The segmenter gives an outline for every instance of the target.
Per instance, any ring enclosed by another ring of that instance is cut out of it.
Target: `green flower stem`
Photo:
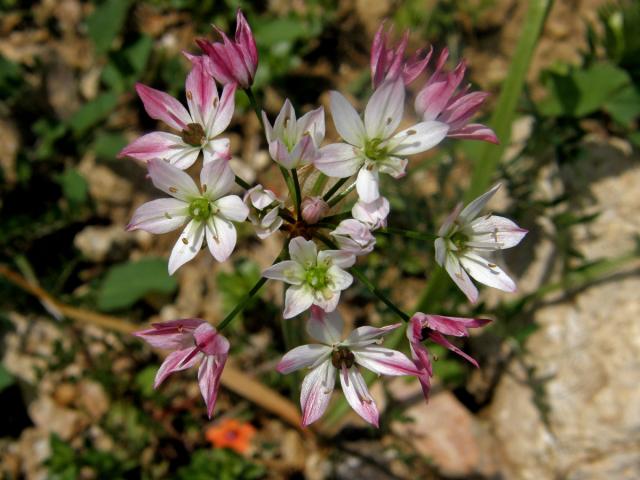
[[[384,303],[405,322],[409,321],[410,317],[398,307],[380,290],[355,266],[350,268],[350,270],[357,279],[366,286],[368,290],[380,299]],[[338,249],[337,245],[325,236],[316,233],[315,236],[332,249]]]
[[[318,196],[323,189],[327,182],[329,177],[328,177],[324,174],[320,172],[314,183],[311,191],[311,195],[314,196]]]
[[[291,171],[291,176],[293,180],[294,190],[295,194],[295,198],[294,200],[297,217],[301,219],[301,201],[302,203],[300,185],[297,173],[297,171],[294,167]]]
[[[236,174],[235,179],[235,183],[237,184],[246,190],[248,190],[253,187],[247,183],[247,182],[238,176]]]
[[[328,206],[332,207],[338,203],[346,197],[356,186],[356,182],[353,182],[353,183],[340,193],[328,201]]]
[[[268,280],[266,277],[261,277],[245,296],[240,300],[236,306],[217,326],[218,331],[222,330],[233,321],[236,316],[246,308],[251,300]],[[272,265],[281,261],[284,257],[286,253],[286,249],[283,249],[274,261]]]
[[[338,180],[325,194],[323,197],[323,200],[328,202],[335,193],[339,190],[342,185],[348,181],[349,177],[347,177]]]
[[[264,126],[260,108],[257,101],[255,96],[251,88],[246,88],[244,90],[249,100],[251,106],[254,111],[256,116],[258,119],[263,130],[264,130]],[[293,196],[295,189],[293,182],[289,173],[283,166],[279,166],[282,175],[284,179],[291,196]]]

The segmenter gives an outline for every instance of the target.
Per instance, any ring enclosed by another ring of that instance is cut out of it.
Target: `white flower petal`
[[[200,193],[195,183],[189,175],[178,168],[162,160],[157,159],[153,159],[148,162],[148,169],[149,175],[154,185],[157,188],[174,197],[187,202],[194,198],[199,197]]]
[[[493,249],[504,249],[513,247],[520,243],[520,242],[528,232],[520,227],[509,219],[499,216],[490,216],[477,218],[471,222],[470,226],[472,233],[469,241],[496,245]]]
[[[382,347],[370,345],[360,349],[353,349],[352,351],[358,364],[380,375],[388,375],[392,376],[407,375],[419,375],[414,363],[402,353],[398,351]]]
[[[467,297],[471,303],[476,303],[478,296],[478,291],[466,272],[462,267],[458,258],[454,253],[448,252],[446,256],[444,267],[451,278]]]
[[[397,78],[399,79],[386,81],[375,91],[369,100],[365,110],[364,121],[367,137],[370,139],[378,138],[383,140],[389,138],[401,122],[404,108],[405,90],[404,84],[401,78]]]
[[[239,197],[235,195],[231,195],[220,198],[215,201],[215,206],[219,209],[219,213],[228,220],[239,222],[245,221],[249,213],[249,209]]]
[[[318,344],[305,344],[297,347],[291,350],[284,355],[276,367],[277,371],[282,374],[287,374],[300,369],[310,367],[319,362],[322,358],[327,357],[331,354],[331,348],[327,346]]]
[[[359,171],[357,176],[356,187],[359,197],[363,202],[368,203],[373,202],[379,198],[379,176],[376,168],[369,169],[367,166],[363,166]]]
[[[460,259],[463,268],[476,280],[488,286],[508,292],[512,292],[516,291],[516,284],[500,267],[477,255],[467,251]]]
[[[231,189],[235,181],[235,175],[228,163],[224,160],[211,161],[203,166],[200,175],[200,182],[205,195],[213,201],[227,194]]]
[[[330,312],[326,312],[319,307],[311,306],[311,314],[306,326],[307,332],[314,339],[326,345],[331,345],[339,343],[342,338],[342,332],[344,327],[344,323],[340,315],[337,310]]]
[[[347,289],[353,282],[353,277],[348,273],[343,270],[339,267],[335,265],[332,265],[327,272],[327,275],[329,279],[332,290],[339,291]]]
[[[330,400],[335,384],[335,378],[336,370],[332,365],[329,359],[310,372],[304,379],[301,388],[301,395],[300,399],[302,412],[302,424],[306,427],[320,418],[325,412]]]
[[[479,197],[476,198],[463,209],[459,216],[460,223],[464,224],[468,223],[472,220],[477,217],[480,212],[501,186],[499,183],[490,190]]]
[[[176,229],[183,225],[188,219],[188,204],[180,200],[172,198],[164,198],[151,201],[143,204],[137,208],[126,230],[141,229],[156,234],[162,234]]]
[[[291,284],[299,285],[303,282],[305,275],[305,271],[299,263],[290,260],[286,260],[273,265],[262,272],[262,276],[270,279],[284,281]]]
[[[203,223],[196,220],[192,219],[187,225],[180,236],[171,252],[168,264],[169,274],[173,274],[180,267],[195,257],[200,250],[202,246],[204,238],[204,232],[205,228]]]
[[[339,375],[342,389],[348,402],[355,412],[359,415],[366,421],[377,427],[379,414],[375,403],[369,392],[365,381],[360,373],[354,366],[348,369],[346,377],[341,371]]]
[[[314,303],[314,297],[313,293],[309,287],[305,285],[293,285],[287,289],[285,296],[285,307],[283,315],[284,319],[292,318],[308,309]]]
[[[354,265],[356,259],[354,255],[350,252],[342,250],[324,250],[318,253],[318,263],[324,263],[330,265],[334,265],[341,268],[348,268]]]
[[[399,323],[394,324],[379,328],[370,326],[359,327],[352,331],[345,341],[344,344],[354,347],[362,347],[374,343],[380,342],[383,336],[403,325]]]
[[[237,234],[235,226],[229,221],[219,216],[214,216],[207,222],[206,231],[207,245],[212,255],[217,261],[222,262],[226,260],[231,254],[235,247],[237,239]]]
[[[336,91],[330,91],[330,99],[331,111],[335,127],[339,134],[347,142],[358,147],[363,147],[365,135],[364,125],[358,113],[342,94]]]
[[[415,154],[427,151],[437,145],[446,137],[449,127],[446,123],[435,121],[428,121],[419,123],[398,133],[392,138],[390,142],[393,146],[389,154],[403,156]]]
[[[306,240],[300,236],[290,240],[289,247],[290,258],[294,261],[299,263],[303,266],[306,267],[315,265],[317,260],[317,248],[315,244],[312,240]]]
[[[337,143],[325,146],[320,149],[314,161],[315,167],[327,176],[338,178],[344,178],[349,177],[356,173],[362,165],[364,161],[358,149],[346,143]]]

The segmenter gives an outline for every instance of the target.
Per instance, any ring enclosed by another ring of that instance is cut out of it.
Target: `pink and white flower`
[[[257,235],[261,239],[265,239],[280,229],[284,220],[279,215],[280,210],[283,206],[283,202],[270,190],[266,189],[261,185],[256,185],[247,191],[244,196],[243,200],[249,211],[248,218],[254,227]]]
[[[302,217],[307,224],[311,225],[316,223],[327,214],[331,207],[324,201],[322,197],[316,196],[306,197],[301,204],[301,211]]]
[[[331,91],[331,110],[336,129],[346,143],[330,144],[320,149],[320,154],[314,165],[322,172],[329,176],[342,178],[349,177],[357,173],[356,188],[360,199],[367,204],[379,199],[379,172],[386,173],[397,179],[404,176],[407,162],[406,156],[423,152],[438,144],[446,135],[449,127],[444,123],[436,121],[425,121],[394,134],[402,119],[404,108],[405,88],[401,78],[384,82],[374,93],[366,106],[363,121],[350,103],[339,92]]]
[[[323,106],[311,111],[303,115],[300,119],[296,119],[295,109],[287,98],[272,127],[264,110],[262,115],[266,138],[269,146],[269,151],[273,160],[287,169],[295,168],[311,163],[317,155],[317,150],[325,137],[325,123]]]
[[[370,203],[366,203],[360,200],[354,205],[351,211],[353,217],[366,225],[371,230],[375,230],[386,227],[387,223],[387,219],[390,209],[389,201],[384,197],[380,196],[378,199]]]
[[[304,378],[301,389],[301,407],[303,415],[302,424],[307,426],[320,418],[326,410],[335,386],[336,375],[339,376],[342,389],[350,406],[366,421],[377,427],[379,415],[377,407],[358,368],[364,367],[380,375],[398,376],[419,374],[412,361],[400,352],[380,346],[384,336],[402,325],[396,324],[380,328],[365,326],[355,329],[346,339],[342,340],[343,322],[338,312],[327,313],[317,307],[312,307],[310,319],[307,324],[307,333],[320,343],[299,346],[286,353],[276,368],[279,372],[285,374],[304,368],[310,368],[310,372]]]
[[[388,36],[393,33],[393,27],[387,32],[384,28],[384,21],[376,32],[371,49],[371,74],[373,89],[378,88],[384,80],[394,80],[400,77],[404,84],[408,85],[414,81],[425,69],[430,59],[432,52],[432,47],[425,55],[423,50],[416,51],[412,57],[405,61],[404,54],[409,38],[409,30],[405,31],[401,40],[395,48],[389,44]]]
[[[438,232],[438,237],[435,241],[435,257],[438,264],[444,267],[452,279],[473,304],[477,301],[478,291],[469,276],[488,286],[508,292],[515,292],[516,284],[500,267],[484,258],[483,254],[516,246],[527,235],[527,230],[518,227],[512,220],[499,216],[489,215],[478,217],[479,213],[499,188],[499,184],[474,200],[463,209],[460,203],[445,221]]]
[[[175,98],[166,93],[138,83],[136,89],[150,117],[162,121],[170,127],[179,132],[179,134],[158,131],[147,134],[133,141],[118,154],[119,158],[128,157],[144,162],[158,157],[183,170],[191,166],[202,151],[205,163],[219,159],[230,160],[229,148],[230,143],[228,138],[217,138],[228,126],[233,116],[236,86],[232,84],[226,86],[220,98],[214,81],[205,70],[202,59],[198,57],[192,57],[193,67],[186,80],[186,94],[188,110]]]
[[[489,94],[481,91],[468,93],[469,85],[456,93],[465,73],[466,67],[465,62],[460,62],[452,72],[443,72],[443,67],[448,57],[448,50],[444,49],[439,58],[434,72],[416,98],[415,103],[416,112],[426,121],[436,120],[450,125],[447,137],[467,139],[481,140],[497,144],[498,140],[494,132],[485,125],[469,122],[471,118],[480,108]]]
[[[290,259],[278,263],[270,267],[263,272],[263,276],[270,279],[279,280],[291,284],[285,295],[285,307],[283,315],[285,319],[291,318],[303,312],[313,305],[320,307],[326,311],[332,311],[336,308],[342,291],[351,285],[353,277],[343,269],[352,266],[355,262],[355,256],[351,253],[339,250],[325,250],[318,252],[315,243],[302,237],[296,237],[290,241],[289,246]]]
[[[211,418],[215,405],[220,384],[220,378],[228,356],[229,348],[229,343],[227,339],[217,332],[215,328],[203,320],[199,319],[184,319],[151,324],[153,328],[133,333],[137,337],[141,338],[154,348],[173,350],[167,357],[157,371],[154,383],[154,389],[158,387],[168,376],[175,372],[187,369],[199,363],[198,378],[199,387],[207,408],[208,417]]]
[[[330,234],[335,240],[341,250],[352,253],[357,256],[368,254],[373,250],[376,240],[366,225],[355,219],[344,219]]]
[[[237,195],[227,195],[234,183],[235,176],[226,162],[218,161],[205,164],[200,173],[200,190],[188,174],[161,160],[150,160],[148,164],[149,175],[155,187],[174,197],[154,200],[141,205],[135,212],[127,230],[141,229],[156,234],[166,233],[187,224],[172,251],[168,265],[169,273],[172,274],[181,266],[192,259],[200,250],[206,237],[207,246],[215,259],[221,262],[226,260],[234,250],[237,237],[236,229],[232,222],[243,222],[247,217],[249,209]]]
[[[213,26],[222,38],[222,43],[199,39],[195,41],[211,61],[206,64],[210,73],[220,84],[238,84],[245,89],[251,87],[254,79],[258,64],[258,54],[255,40],[250,27],[240,9],[237,10],[235,41],[230,40],[224,32],[218,28]]]
[[[444,335],[449,335],[459,337],[464,337],[468,336],[467,328],[473,328],[482,327],[491,321],[487,319],[478,319],[425,314],[420,311],[413,315],[408,324],[406,334],[409,340],[412,358],[416,367],[419,371],[417,377],[420,381],[425,399],[428,400],[433,372],[429,352],[422,342],[427,339],[431,340],[461,356],[478,368],[477,361],[447,340]]]

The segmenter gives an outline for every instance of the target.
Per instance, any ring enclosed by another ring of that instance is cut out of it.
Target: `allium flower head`
[[[527,230],[520,228],[512,221],[506,218],[490,214],[485,216],[477,216],[501,185],[497,185],[489,191],[474,200],[462,210],[460,204],[448,217],[440,229],[435,244],[435,257],[438,264],[444,267],[452,279],[473,304],[478,300],[478,290],[468,276],[488,286],[509,292],[517,290],[515,283],[500,267],[484,258],[483,254],[516,246],[526,234]]]
[[[366,225],[358,220],[354,219],[344,219],[330,234],[335,240],[341,250],[352,253],[357,256],[368,254],[373,250],[376,240]]]
[[[356,187],[360,200],[366,203],[374,202],[379,196],[378,176],[380,172],[399,178],[404,176],[407,162],[406,156],[426,151],[439,143],[446,135],[448,128],[446,124],[436,121],[424,121],[393,135],[402,120],[404,108],[405,88],[401,78],[384,82],[373,94],[366,106],[363,121],[350,103],[339,92],[331,91],[331,110],[335,126],[342,138],[347,142],[328,145],[320,149],[320,154],[314,165],[327,176],[344,178],[358,173]]]
[[[235,85],[226,85],[220,98],[214,81],[205,70],[201,58],[196,58],[186,81],[186,93],[188,110],[175,98],[166,93],[138,83],[136,89],[150,117],[162,121],[170,127],[178,131],[178,135],[166,132],[152,132],[137,139],[127,146],[118,154],[119,158],[130,157],[143,162],[156,158],[163,159],[178,168],[185,169],[189,167],[197,160],[199,153],[203,151],[205,163],[219,159],[229,160],[229,138],[215,138],[222,133],[230,123],[234,110]]]
[[[264,110],[262,115],[266,138],[269,145],[269,152],[274,161],[288,169],[296,168],[311,163],[317,155],[317,149],[323,141],[325,134],[325,119],[323,106],[309,112],[297,119],[295,111],[290,101],[287,98],[272,127]]]
[[[234,175],[227,163],[221,160],[205,164],[200,173],[200,190],[188,174],[161,160],[151,160],[148,164],[150,178],[156,187],[174,197],[154,200],[141,205],[134,213],[127,230],[142,229],[155,234],[166,233],[187,224],[174,247],[169,260],[169,273],[173,274],[179,267],[193,258],[200,250],[206,237],[207,246],[215,259],[221,262],[226,260],[234,250],[237,238],[236,229],[232,222],[240,222],[246,220],[249,209],[237,195],[227,195],[234,183]]]
[[[443,68],[448,56],[448,49],[443,49],[434,72],[416,98],[415,103],[416,112],[421,115],[424,121],[435,120],[446,123],[450,127],[447,136],[455,138],[482,140],[497,144],[498,140],[494,132],[487,126],[475,123],[469,124],[471,118],[479,109],[489,94],[481,91],[468,93],[468,86],[456,93],[464,77],[466,66],[464,62],[460,62],[452,72],[444,72]]]
[[[480,319],[442,316],[438,315],[430,315],[418,312],[413,315],[408,324],[406,333],[409,340],[412,358],[416,367],[421,372],[417,376],[422,386],[424,397],[428,400],[433,372],[428,350],[423,344],[423,340],[430,339],[435,342],[461,356],[478,368],[477,361],[448,341],[444,335],[463,337],[468,336],[467,328],[482,327],[491,321],[487,319]]]
[[[346,339],[342,340],[343,321],[337,312],[327,313],[317,307],[312,307],[310,319],[307,324],[307,333],[320,343],[303,345],[295,348],[284,355],[277,368],[280,373],[286,374],[304,368],[309,368],[310,372],[304,378],[301,389],[301,407],[303,414],[302,424],[306,427],[321,417],[328,406],[335,384],[336,375],[339,376],[342,389],[349,404],[364,420],[378,427],[379,412],[375,403],[360,372],[359,367],[364,367],[380,375],[415,375],[419,373],[412,362],[401,352],[379,346],[384,336],[402,325],[396,324],[378,328],[365,326],[355,329]]]
[[[261,185],[256,185],[250,189],[245,193],[243,201],[249,210],[248,218],[254,227],[257,235],[261,239],[265,239],[275,232],[281,227],[283,220],[279,215],[279,211],[283,204],[271,190],[266,189]]]
[[[342,269],[350,267],[355,263],[355,256],[351,253],[339,250],[325,250],[318,252],[315,243],[302,237],[296,237],[289,242],[290,260],[280,262],[263,271],[263,276],[272,279],[284,281],[292,285],[287,290],[285,296],[285,307],[283,315],[285,319],[294,317],[314,305],[318,306],[327,311],[332,311],[336,308],[342,291],[350,286],[353,280],[352,276]]]
[[[195,41],[211,61],[207,63],[211,75],[221,84],[238,84],[243,88],[248,88],[252,85],[258,65],[258,54],[255,41],[250,27],[240,9],[237,10],[235,41],[230,40],[226,34],[218,28],[214,27],[221,37],[223,42],[212,42],[202,39]]]
[[[408,85],[415,80],[426,67],[430,59],[432,52],[431,48],[425,55],[423,50],[416,51],[412,57],[405,61],[404,54],[409,38],[409,30],[405,31],[401,40],[395,48],[389,44],[389,40],[388,36],[393,33],[393,27],[387,32],[383,21],[376,33],[373,42],[371,50],[371,76],[374,89],[379,87],[384,80],[393,80],[401,77],[404,84]]]
[[[162,363],[155,377],[154,388],[156,388],[172,373],[190,368],[200,362],[198,373],[198,381],[201,392],[206,404],[209,418],[211,418],[217,397],[222,372],[228,356],[229,346],[229,341],[215,330],[211,325],[200,319],[183,319],[178,320],[152,324],[152,328],[134,333],[134,335],[141,338],[155,348],[173,350]]]

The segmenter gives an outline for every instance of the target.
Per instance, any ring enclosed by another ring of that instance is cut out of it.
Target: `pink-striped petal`
[[[383,336],[403,325],[400,322],[395,324],[389,325],[380,328],[369,326],[364,326],[354,329],[344,342],[347,345],[354,347],[363,347],[375,343],[380,343]]]
[[[302,425],[306,427],[320,418],[325,412],[331,398],[331,395],[335,386],[335,378],[336,370],[332,365],[329,359],[312,370],[304,379],[302,383],[300,400],[302,412]]]
[[[193,347],[175,351],[169,354],[161,365],[156,374],[154,382],[154,388],[156,388],[170,375],[175,372],[184,370],[194,366],[200,357],[198,349]]]
[[[347,371],[346,375],[341,372],[339,375],[342,389],[348,402],[355,412],[359,415],[366,421],[378,428],[378,422],[379,414],[375,403],[369,392],[365,381],[361,374],[355,367],[351,367]]]
[[[213,120],[207,132],[207,135],[210,139],[222,133],[228,126],[233,116],[235,107],[235,92],[238,86],[234,83],[229,83],[224,86],[220,101],[214,113]]]
[[[183,349],[189,345],[193,346],[193,331],[205,320],[197,319],[181,319],[170,321],[153,323],[150,329],[134,332],[133,335],[144,340],[151,346],[155,348],[171,350]]]
[[[342,338],[342,332],[344,327],[344,323],[340,314],[336,311],[330,312],[326,312],[318,306],[311,306],[311,314],[306,326],[307,332],[314,339],[326,345],[333,345],[339,343]]]
[[[187,101],[190,113],[194,123],[198,123],[207,131],[219,100],[215,81],[205,69],[203,62],[203,57],[195,57],[192,60],[192,68],[187,77],[185,85]]]
[[[207,408],[208,419],[211,419],[217,398],[220,385],[220,380],[226,361],[226,356],[223,357],[210,355],[205,355],[198,371],[198,381],[199,387]]]
[[[380,375],[400,376],[403,375],[419,375],[420,373],[416,368],[415,364],[401,352],[395,350],[377,346],[369,345],[362,348],[353,348],[352,352],[358,364]]]
[[[191,117],[188,112],[180,102],[169,94],[140,83],[136,83],[136,90],[144,105],[145,109],[151,118],[162,121],[169,126],[180,131],[184,129],[188,123],[193,123]]]
[[[480,366],[476,360],[448,341],[444,335],[439,332],[431,331],[429,334],[429,338],[435,342],[459,355],[464,358],[476,367],[478,368]]]
[[[331,353],[331,348],[325,345],[315,344],[307,344],[296,347],[285,354],[278,364],[276,368],[279,373],[287,374],[300,369],[311,367],[318,364],[323,358],[328,358]]]

